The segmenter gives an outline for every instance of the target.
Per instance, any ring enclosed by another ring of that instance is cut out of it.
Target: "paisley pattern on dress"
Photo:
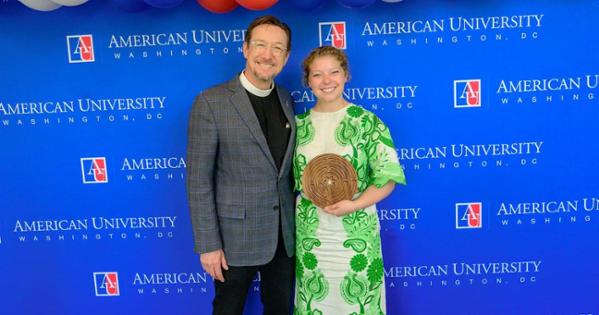
[[[341,217],[336,217],[325,212],[301,194],[297,197],[296,216],[296,300],[294,310],[295,315],[332,314],[356,315],[361,314],[386,314],[384,271],[381,249],[380,228],[375,205],[362,209]],[[298,132],[294,157],[294,173],[296,180],[295,190],[302,192],[301,177],[306,166],[312,158],[324,153],[335,153],[347,159],[356,170],[358,177],[358,188],[361,193],[372,185],[380,188],[390,181],[405,184],[404,172],[399,163],[389,130],[376,115],[354,104],[350,104],[342,110],[331,113],[324,113],[309,111],[296,117]]]

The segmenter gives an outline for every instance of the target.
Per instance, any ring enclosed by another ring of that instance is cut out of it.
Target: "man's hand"
[[[201,264],[205,271],[209,273],[213,279],[223,282],[225,281],[223,276],[222,269],[228,270],[228,265],[222,248],[214,251],[206,253],[201,253],[200,258]]]

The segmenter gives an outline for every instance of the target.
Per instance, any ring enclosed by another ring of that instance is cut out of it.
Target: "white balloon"
[[[56,3],[49,0],[17,0],[26,6],[32,9],[40,11],[50,11],[55,10],[61,7],[61,5]]]
[[[54,2],[61,5],[68,6],[77,6],[82,4],[88,1],[89,0],[51,0]]]

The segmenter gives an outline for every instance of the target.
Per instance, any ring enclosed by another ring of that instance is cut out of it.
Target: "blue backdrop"
[[[379,207],[382,229],[389,314],[598,314],[599,212],[597,122],[599,115],[599,0],[555,1],[457,1],[408,0],[395,4],[379,2],[362,10],[344,8],[331,0],[315,11],[302,11],[283,1],[261,13],[240,8],[226,15],[213,15],[190,0],[170,10],[149,9],[135,14],[120,11],[100,0],[51,12],[33,11],[12,0],[0,4],[0,140],[2,144],[0,170],[0,295],[2,314],[207,314],[211,311],[212,284],[192,250],[193,244],[184,184],[187,117],[195,94],[232,77],[245,66],[240,49],[245,28],[254,17],[268,13],[277,15],[293,28],[293,47],[288,64],[277,80],[292,91],[298,114],[313,105],[313,96],[301,83],[301,61],[313,47],[323,44],[345,45],[353,77],[346,87],[346,97],[376,113],[389,125],[408,179],[408,187],[399,187]],[[260,314],[256,280],[247,309],[249,314]]]

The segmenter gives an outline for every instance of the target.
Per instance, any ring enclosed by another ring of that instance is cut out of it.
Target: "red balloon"
[[[260,10],[264,10],[272,6],[279,1],[277,0],[236,0],[238,4],[247,9],[252,10],[258,11]]]
[[[227,13],[235,9],[239,4],[234,0],[196,0],[198,4],[199,4],[204,8],[209,11],[213,13],[218,13],[220,14]]]

